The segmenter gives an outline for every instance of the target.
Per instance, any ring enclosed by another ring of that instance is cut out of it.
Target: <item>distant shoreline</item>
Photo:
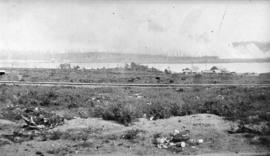
[[[61,63],[65,62],[66,63],[129,63],[133,62],[143,64],[149,63],[150,64],[158,64],[162,63],[171,64],[180,64],[203,63],[262,63],[266,63],[270,62],[270,58],[252,58],[248,59],[238,58],[220,58],[216,56],[203,56],[199,57],[185,56],[169,56],[161,55],[139,54],[132,54],[112,53],[108,53],[91,52],[87,53],[68,53],[48,54],[18,55],[13,55],[11,58],[8,54],[4,54],[0,55],[0,61],[5,62],[10,60],[15,62],[18,61],[32,61],[49,62],[53,63],[57,62]]]
[[[45,60],[37,60],[27,59],[23,60],[21,59],[7,60],[5,59],[1,60],[0,58],[0,62],[6,62],[13,63],[20,62],[24,62],[28,61],[38,63],[101,63],[99,64],[106,63],[113,63],[126,64],[133,62],[141,64],[209,64],[218,63],[216,64],[223,63],[270,63],[270,59],[266,58],[268,59],[248,59],[250,60],[245,59],[239,60],[241,59],[224,59],[205,61],[199,60],[191,61],[187,60],[187,61],[182,60],[176,61],[128,61],[108,61],[88,60],[82,61],[76,60],[59,60],[55,61]]]
[[[188,68],[197,71],[203,71],[208,70],[212,67],[215,66],[226,69],[227,70],[231,72],[242,73],[269,73],[270,71],[270,62],[243,62],[221,63],[223,62],[215,63],[208,62],[206,63],[199,63],[195,62],[189,63],[172,63],[174,62],[166,63],[139,63],[135,63],[138,64],[146,66],[150,68],[155,68],[159,70],[164,71],[165,69],[169,70],[173,72],[182,72],[183,69]],[[1,61],[0,59],[0,69],[17,69],[15,68],[22,69],[59,69],[61,64],[66,64],[70,66],[72,68],[78,67],[81,69],[101,69],[122,68],[126,68],[124,67],[128,65],[132,62],[112,62],[108,63],[98,62],[81,62],[83,63],[77,62],[68,62],[64,61],[62,62],[54,61],[56,62],[44,61],[34,61],[29,60],[9,62],[10,61]]]

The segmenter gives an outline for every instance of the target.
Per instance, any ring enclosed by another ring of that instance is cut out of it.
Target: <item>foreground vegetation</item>
[[[228,87],[206,87],[184,88],[131,88],[127,87],[123,88],[75,88],[67,87],[63,88],[57,87],[31,87],[9,86],[2,85],[0,88],[0,99],[2,110],[3,111],[7,105],[19,105],[29,107],[39,107],[53,111],[64,111],[66,116],[93,117],[101,117],[106,120],[114,120],[127,126],[138,118],[145,117],[153,119],[159,119],[168,118],[172,116],[180,116],[201,113],[209,113],[225,117],[229,120],[240,120],[246,123],[253,123],[266,122],[270,126],[270,108],[268,105],[270,101],[270,92],[269,87],[238,87],[234,86]],[[11,120],[15,120],[16,116],[13,114]],[[1,118],[7,118],[3,112]],[[265,133],[270,133],[268,129]]]

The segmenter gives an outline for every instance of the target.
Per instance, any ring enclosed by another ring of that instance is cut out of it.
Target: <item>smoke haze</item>
[[[194,1],[190,2],[186,1],[158,1],[154,2],[144,1],[135,2],[131,1],[127,2],[121,1],[77,1],[73,0],[61,1],[33,1],[19,0],[17,1],[0,1],[0,51],[17,51],[17,53],[27,53],[28,51],[49,52],[87,52],[91,51],[100,52],[139,53],[173,55],[203,56],[208,55],[218,56],[222,58],[259,58],[270,57],[270,50],[260,49],[257,45],[251,42],[248,44],[233,46],[234,42],[254,41],[263,42],[270,42],[270,24],[268,19],[270,19],[270,2],[264,1],[203,1],[205,2]]]

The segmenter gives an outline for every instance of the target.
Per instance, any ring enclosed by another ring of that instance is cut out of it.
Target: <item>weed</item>
[[[126,131],[124,135],[123,134],[122,138],[128,140],[133,140],[137,138],[139,133],[144,132],[144,131],[137,129],[133,129]]]
[[[108,107],[103,109],[101,113],[102,113],[102,118],[105,120],[113,120],[123,124],[127,126],[128,125],[132,122],[138,117],[136,112],[136,108],[133,106],[128,104],[120,103],[113,103],[108,106]]]

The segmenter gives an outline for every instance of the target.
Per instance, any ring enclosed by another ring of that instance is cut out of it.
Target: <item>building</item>
[[[187,68],[183,68],[185,69],[182,69],[182,72],[185,74],[192,74],[193,73],[191,69]]]

